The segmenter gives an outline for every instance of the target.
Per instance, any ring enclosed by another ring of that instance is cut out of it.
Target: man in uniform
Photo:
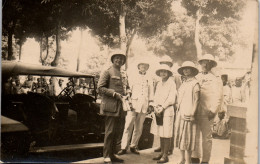
[[[195,149],[192,156],[192,162],[196,163],[200,163],[199,157],[200,159],[200,142],[199,144],[200,132],[202,135],[202,163],[208,163],[210,159],[212,146],[212,135],[211,126],[213,125],[213,121],[216,114],[220,108],[222,100],[222,91],[223,87],[222,84],[221,79],[217,78],[211,71],[212,68],[217,66],[217,62],[213,59],[215,58],[210,54],[206,54],[198,61],[201,66],[202,70],[196,77],[199,82],[200,86],[200,100],[197,111],[195,117],[197,121],[196,144]]]
[[[122,80],[121,76],[120,71],[121,66],[125,64],[126,60],[125,54],[121,52],[117,52],[119,53],[115,53],[111,56],[111,60],[113,65],[102,73],[98,83],[98,91],[102,98],[100,109],[101,115],[105,116],[105,133],[104,142],[103,155],[105,163],[116,162],[123,162],[123,160],[118,158],[115,156],[116,142],[117,137],[118,133],[116,133],[119,123],[120,116],[123,114],[122,103],[122,96],[126,94]]]
[[[131,111],[127,111],[126,119],[125,124],[121,145],[121,149],[118,153],[118,155],[121,155],[126,154],[127,148],[129,144],[131,138],[130,151],[135,154],[139,154],[138,147],[138,143],[142,133],[143,128],[143,124],[145,120],[148,109],[149,103],[153,102],[153,84],[152,80],[146,72],[149,68],[149,63],[147,63],[143,61],[141,61],[138,65],[138,73],[131,76],[130,75],[129,81],[129,85],[132,92],[132,97],[131,95],[133,109]]]

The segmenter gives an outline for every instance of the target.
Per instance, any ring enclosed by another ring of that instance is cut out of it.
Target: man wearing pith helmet
[[[217,66],[217,63],[214,58],[211,54],[205,54],[198,62],[203,70],[196,77],[199,82],[200,88],[200,96],[199,105],[195,117],[197,121],[197,130],[196,134],[199,135],[195,138],[200,139],[200,133],[202,136],[202,163],[208,163],[210,159],[212,146],[212,134],[211,127],[213,123],[214,118],[220,107],[222,100],[222,89],[223,87],[220,79],[215,76],[211,71],[212,68]],[[200,151],[199,145],[200,145],[198,140],[196,140],[196,144],[195,149],[192,156],[192,162],[199,162],[200,154],[199,149]]]
[[[138,147],[138,143],[142,133],[143,128],[143,124],[145,120],[149,105],[152,105],[149,103],[152,103],[153,99],[153,85],[152,80],[148,74],[147,75],[147,71],[149,68],[149,64],[145,58],[141,58],[143,59],[140,59],[137,66],[138,68],[138,72],[137,72],[131,76],[129,76],[129,85],[131,90],[132,96],[131,94],[132,104],[133,107],[131,111],[127,111],[124,130],[121,145],[121,149],[118,153],[118,155],[121,155],[126,154],[129,143],[130,145],[130,151],[135,154],[139,154]],[[130,144],[130,140],[131,138],[131,142]]]
[[[111,61],[113,65],[102,73],[99,80],[98,85],[98,91],[102,98],[100,108],[100,114],[105,117],[105,133],[104,142],[103,155],[105,163],[118,162],[123,162],[123,160],[115,156],[116,147],[117,131],[119,124],[120,116],[124,115],[123,113],[122,100],[122,96],[126,95],[130,91],[128,86],[125,87],[122,81],[122,77],[120,72],[120,68],[124,65],[126,61],[126,57],[124,53],[119,51],[120,52],[114,52],[111,57]],[[123,88],[128,88],[126,89]]]

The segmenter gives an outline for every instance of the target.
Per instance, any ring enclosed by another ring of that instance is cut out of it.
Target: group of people
[[[196,67],[194,63],[186,60],[178,70],[179,76],[174,76],[170,67],[173,65],[171,61],[164,61],[160,62],[160,66],[156,71],[156,75],[161,79],[155,83],[147,74],[149,67],[148,61],[140,61],[138,65],[138,72],[133,76],[124,81],[120,69],[126,63],[126,57],[124,53],[120,52],[115,52],[111,57],[112,66],[103,72],[100,77],[98,84],[98,91],[102,98],[100,109],[100,113],[105,116],[105,133],[103,155],[105,163],[116,162],[124,162],[117,155],[126,154],[129,146],[131,152],[135,154],[140,154],[138,147],[138,143],[142,133],[144,120],[147,113],[152,113],[153,119],[151,126],[151,133],[160,137],[160,154],[152,159],[160,163],[165,163],[169,161],[168,156],[172,151],[173,145],[179,149],[181,153],[181,159],[180,164],[199,163],[208,163],[210,159],[212,146],[212,127],[215,116],[221,108],[223,96],[222,94],[223,86],[221,80],[211,72],[212,68],[218,66],[212,55],[208,54],[204,55],[198,62],[202,69],[201,73]],[[120,135],[119,129],[120,121],[125,116],[125,122],[120,151],[116,153],[117,136]],[[130,108],[125,108],[126,97],[128,101]],[[200,134],[202,137],[202,142],[200,139]],[[202,155],[201,152],[201,145],[202,147]]]
[[[251,73],[250,71],[246,73],[245,76],[241,77],[236,77],[236,79],[234,81],[228,80],[228,75],[226,74],[222,75],[221,78],[223,82],[223,93],[225,97],[225,101],[228,103],[244,103],[248,102],[249,98],[249,89],[250,85],[249,84]]]
[[[63,90],[64,86],[63,85],[63,79],[60,79],[59,78],[57,87],[54,87],[54,78],[49,78],[49,82],[47,82],[46,78],[38,77],[35,82],[34,79],[32,75],[28,75],[26,80],[22,83],[21,82],[20,77],[18,76],[7,79],[4,83],[4,93],[7,94],[27,94],[28,92],[32,92],[50,95],[50,96],[54,96],[56,93],[56,89],[57,91],[57,92]]]
[[[40,77],[38,77],[35,81],[32,75],[28,75],[26,80],[25,80],[22,84],[19,76],[13,77],[5,80],[3,84],[4,94],[26,94],[29,92],[33,92],[50,96],[58,96],[66,87],[66,93],[69,94],[74,94],[78,93],[83,94],[88,94],[94,91],[93,86],[90,86],[89,82],[85,79],[81,78],[69,78],[65,88],[64,81],[62,78],[58,79],[55,77],[51,77],[47,80],[46,78]]]

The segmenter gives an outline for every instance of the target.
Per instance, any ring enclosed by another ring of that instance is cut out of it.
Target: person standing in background
[[[126,119],[125,124],[121,145],[121,149],[118,153],[118,155],[121,155],[126,154],[128,145],[129,145],[131,138],[130,151],[135,154],[139,154],[138,147],[138,143],[142,133],[143,128],[143,124],[145,120],[149,105],[153,100],[153,86],[152,79],[147,75],[147,71],[149,68],[149,64],[144,61],[141,61],[138,65],[138,73],[132,76],[130,76],[129,81],[129,85],[130,89],[132,92],[132,97],[131,95],[133,109],[131,111],[127,111]]]
[[[245,94],[243,93],[244,89],[242,88],[245,86],[242,86],[242,79],[237,77],[235,81],[235,87],[234,85],[231,89],[232,95],[232,103],[240,103],[245,102]]]
[[[28,75],[27,80],[24,81],[23,86],[29,87],[30,89],[31,92],[32,90],[34,81],[33,83],[33,76],[32,75]]]

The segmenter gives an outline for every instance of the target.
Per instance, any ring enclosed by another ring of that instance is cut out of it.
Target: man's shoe
[[[203,162],[202,160],[201,164],[208,164],[208,162]]]
[[[121,149],[117,154],[117,155],[121,155],[126,154],[126,149]]]
[[[130,151],[135,154],[139,154],[138,155],[140,154],[137,148],[133,147],[131,148],[130,146]]]
[[[153,160],[159,160],[163,157],[162,156],[161,154],[153,158]]]
[[[163,157],[158,161],[156,162],[158,163],[167,163],[169,161],[168,157]]]
[[[115,156],[112,158],[111,159],[112,162],[116,162],[123,163],[125,161],[122,159],[118,158]]]
[[[200,159],[198,158],[191,158],[191,163],[194,164],[200,164]]]
[[[161,152],[161,147],[160,147],[156,149],[155,148],[154,152]]]
[[[111,163],[111,159],[109,157],[105,157],[107,158],[104,158],[104,163]]]

